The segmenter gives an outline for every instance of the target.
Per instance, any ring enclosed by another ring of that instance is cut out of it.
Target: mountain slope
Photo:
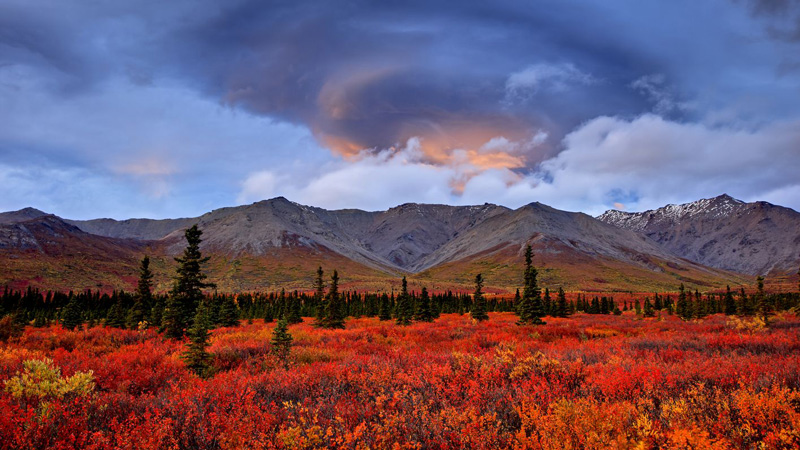
[[[185,245],[182,228],[160,240],[123,239],[91,234],[53,215],[45,215],[28,221],[27,217],[37,215],[23,211],[4,214],[7,222],[0,224],[0,286],[8,285],[17,288],[30,285],[45,289],[70,290],[99,289],[133,289],[138,275],[138,263],[145,254],[151,256],[151,266],[154,273],[156,290],[167,292],[171,287],[176,265],[173,257],[180,253]],[[343,273],[342,286],[368,286],[378,288],[390,275],[387,271],[369,267],[321,245],[287,245],[275,247],[265,246],[262,252],[237,251],[228,247],[215,247],[215,241],[225,242],[225,234],[219,230],[227,225],[222,219],[236,211],[223,211],[202,216],[216,225],[205,230],[204,237],[210,238],[211,246],[204,242],[204,252],[212,257],[206,269],[209,276],[223,291],[235,291],[284,287],[288,289],[310,289],[312,276],[319,264],[329,270],[338,267]],[[130,223],[122,223],[123,229]]]
[[[460,234],[470,230],[491,218],[509,212],[507,208],[490,204],[460,207],[444,205],[420,204],[408,203],[376,214],[373,219],[373,223],[362,229],[353,229],[361,238],[366,247],[399,267],[411,272],[416,272],[425,266],[424,260]]]
[[[644,288],[673,289],[680,281],[701,286],[717,285],[725,280],[746,281],[732,274],[707,268],[677,257],[643,235],[606,224],[585,214],[561,211],[539,203],[533,203],[505,214],[496,216],[449,242],[421,263],[427,270],[422,274],[434,278],[442,278],[446,272],[455,277],[460,272],[473,273],[484,270],[484,275],[505,280],[505,284],[522,283],[519,267],[525,245],[531,244],[535,252],[535,264],[540,267],[544,283],[584,289],[624,289],[636,286]]]
[[[103,268],[95,272],[77,275],[72,285],[132,285],[136,275],[135,264],[144,253],[149,254],[158,273],[157,290],[169,290],[175,264],[173,258],[184,250],[183,230],[196,222],[203,231],[202,251],[212,257],[207,271],[220,290],[233,291],[260,289],[310,289],[315,269],[321,264],[327,272],[339,268],[344,288],[380,289],[405,274],[434,288],[468,287],[477,272],[484,273],[489,288],[508,290],[520,285],[522,252],[526,243],[533,244],[544,280],[552,286],[562,285],[569,288],[613,290],[672,289],[681,282],[696,286],[719,286],[749,282],[747,277],[708,268],[679,257],[645,235],[613,226],[581,213],[564,212],[535,202],[513,211],[498,205],[462,206],[406,204],[385,211],[329,210],[301,205],[280,197],[248,205],[217,209],[196,218],[65,221],[50,215],[32,219],[57,221],[64,237],[55,258],[43,257],[41,233],[32,236],[17,228],[28,222],[5,224],[4,262],[10,269],[22,265],[29,269],[23,276],[35,278],[37,263],[42,270],[57,264],[76,265],[85,264],[87,271]],[[0,214],[0,221],[24,220],[44,213],[33,209]],[[96,281],[101,271],[117,281]],[[40,277],[38,284],[46,287],[52,277]],[[119,268],[111,268],[116,257],[120,262]],[[64,280],[58,278],[57,287],[65,286]],[[20,260],[17,254],[29,255]]]
[[[198,218],[196,222],[204,232],[202,248],[214,253],[222,253],[232,256],[246,254],[256,256],[264,255],[274,248],[327,248],[348,258],[378,268],[389,269],[392,265],[368,251],[356,240],[342,229],[341,225],[325,210],[299,205],[281,197],[244,206],[215,211]],[[168,242],[170,253],[179,253],[183,247],[183,229],[177,229],[162,239]]]
[[[11,224],[37,218],[48,215],[48,214],[37,209],[28,207],[17,211],[12,211],[0,213],[0,224]]]
[[[53,215],[45,215],[25,220],[25,214],[18,214],[14,222],[0,224],[0,285],[23,286],[29,284],[63,290],[81,290],[89,288],[128,289],[135,279],[139,255],[148,250],[149,244],[141,241],[112,239],[87,233]]]
[[[462,232],[497,214],[508,212],[507,208],[495,205],[460,207],[441,205],[406,204],[379,212],[370,212],[352,209],[331,211],[297,204],[280,197],[243,206],[219,209],[195,218],[156,220],[149,219],[69,221],[87,232],[109,237],[143,239],[162,239],[171,243],[172,254],[180,251],[179,239],[184,229],[197,222],[205,232],[203,248],[234,256],[239,254],[262,255],[270,249],[295,246],[324,247],[371,267],[397,272],[413,271],[419,260],[425,257]]]
[[[725,194],[717,197],[680,205],[668,205],[659,209],[636,213],[630,213],[610,210],[597,218],[602,221],[621,228],[644,233],[673,253],[704,265],[753,275],[762,274],[778,274],[796,271],[800,260],[800,213],[791,209],[764,202],[744,203]]]
[[[193,225],[197,219],[188,218],[176,219],[130,219],[119,221],[113,219],[103,218],[102,219],[82,220],[71,220],[65,219],[66,222],[78,227],[85,232],[101,236],[116,238],[146,240],[158,240],[179,229],[185,229]]]

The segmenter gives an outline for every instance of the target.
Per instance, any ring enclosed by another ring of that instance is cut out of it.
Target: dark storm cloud
[[[91,88],[111,76],[124,75],[135,84],[147,84],[157,76],[177,77],[217,99],[255,113],[308,126],[323,144],[348,155],[362,148],[383,148],[403,143],[412,136],[421,136],[438,148],[476,147],[498,135],[521,140],[543,129],[552,134],[552,143],[577,123],[599,113],[633,113],[643,108],[642,100],[625,88],[625,82],[639,74],[639,59],[617,45],[575,32],[585,27],[574,20],[572,9],[560,2],[544,3],[532,8],[525,4],[462,2],[454,10],[449,3],[277,2],[246,1],[242,2],[185,2],[125,4],[111,1],[76,6],[61,2],[9,2],[0,7],[0,61],[35,66],[47,80],[46,87],[64,92]],[[600,90],[581,89],[554,96],[543,90],[531,102],[504,104],[506,78],[530,64],[543,62],[556,64],[567,61],[610,81]]]
[[[599,113],[632,114],[646,108],[646,102],[626,85],[648,71],[662,69],[619,40],[598,38],[600,26],[588,26],[575,16],[575,7],[561,2],[545,2],[533,7],[526,3],[459,2],[457,9],[449,3],[425,2],[390,3],[338,2],[275,3],[265,8],[263,2],[244,2],[208,20],[179,30],[172,51],[182,62],[183,74],[203,83],[208,93],[255,112],[309,125],[322,142],[345,154],[364,148],[384,148],[402,143],[412,136],[421,136],[444,146],[477,146],[495,136],[523,139],[542,129],[552,134],[553,142],[575,125]],[[602,80],[602,85],[580,86],[554,94],[544,90],[529,102],[504,103],[506,81],[511,74],[536,63],[560,64],[566,61]],[[593,6],[584,4],[583,12],[591,16]]]
[[[94,177],[91,186],[124,181],[119,193],[138,187],[149,196],[137,199],[144,216],[153,196],[163,200],[159,215],[169,214],[167,205],[197,204],[212,191],[222,207],[231,198],[251,200],[292,192],[302,201],[321,206],[332,206],[331,193],[337,193],[337,206],[382,207],[413,200],[445,202],[493,201],[523,204],[538,196],[559,206],[560,196],[571,196],[563,205],[588,211],[613,192],[625,192],[649,205],[659,203],[665,182],[651,173],[655,152],[683,155],[696,149],[672,149],[674,143],[715,148],[707,164],[721,158],[745,129],[754,135],[753,142],[781,158],[797,136],[771,124],[794,122],[798,115],[797,0],[712,0],[700,2],[635,2],[619,0],[549,1],[349,1],[161,0],[127,1],[1,0],[0,15],[0,180],[12,179],[27,192],[38,192],[32,168],[47,169],[55,180]],[[594,157],[619,170],[598,183],[592,168],[579,163]],[[351,180],[371,178],[384,183],[367,203],[358,203],[363,191]],[[790,198],[795,184],[776,177],[768,189]],[[676,201],[693,200],[698,190],[684,182]],[[410,180],[418,180],[411,197],[395,194]],[[691,140],[674,138],[698,127],[705,131]],[[13,205],[27,206],[29,196],[16,193]],[[665,142],[641,141],[657,130]],[[755,182],[751,195],[769,191]],[[80,207],[87,216],[96,201]],[[59,197],[56,203],[68,207],[70,200]],[[108,194],[106,204],[120,204]]]
[[[150,15],[138,13],[135,7],[112,2],[89,3],[78,5],[55,1],[33,2],[10,0],[0,3],[0,62],[9,65],[23,65],[35,68],[50,80],[47,87],[67,93],[77,90],[89,89],[114,72],[134,69],[136,57],[142,57],[141,67],[149,63],[144,60],[149,58],[141,53],[147,49],[147,33],[159,24]],[[156,32],[149,37],[157,37]]]
[[[124,74],[134,83],[147,84],[156,76],[176,77],[219,101],[259,114],[308,126],[323,145],[347,155],[365,148],[384,148],[400,145],[415,135],[440,152],[459,147],[476,148],[497,135],[521,142],[544,130],[550,137],[531,158],[530,165],[555,152],[562,136],[581,123],[599,115],[634,116],[659,105],[630,85],[643,76],[656,75],[678,84],[683,73],[692,73],[692,61],[670,48],[682,42],[651,23],[664,17],[663,7],[609,6],[608,2],[521,1],[405,2],[266,2],[255,1],[142,3],[102,2],[82,7],[54,2],[37,7],[11,3],[3,8],[0,55],[5,59],[28,59],[47,66],[60,87],[88,87],[109,75]],[[567,84],[561,89],[531,88],[532,95],[508,99],[507,84],[509,77],[534,65],[571,66],[597,82]],[[771,13],[784,6],[758,7]]]

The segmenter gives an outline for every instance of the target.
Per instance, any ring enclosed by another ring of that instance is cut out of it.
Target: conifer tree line
[[[579,293],[576,296],[575,302],[568,305],[568,309],[572,312],[580,312],[588,314],[621,314],[622,311],[627,311],[627,309],[620,309],[615,301],[613,296],[593,296],[590,300],[585,294]]]
[[[67,292],[41,291],[37,289],[13,290],[5,288],[0,293],[0,315],[12,317],[19,324],[43,326],[58,322],[70,329],[84,325],[90,326],[100,325],[132,329],[151,327],[162,329],[162,316],[169,296],[165,294],[152,294],[148,301],[139,300],[136,292],[115,291],[104,293],[99,291]],[[760,308],[758,291],[747,293],[743,288],[717,293],[702,293],[685,289],[683,295],[656,293],[636,300],[616,301],[613,296],[595,296],[579,293],[571,300],[561,299],[561,288],[550,302],[550,307],[546,307],[547,289],[541,297],[546,316],[557,317],[554,308],[566,310],[567,315],[578,312],[590,314],[612,314],[637,309],[645,316],[649,305],[654,312],[663,311],[689,320],[719,314],[756,317]],[[244,293],[234,294],[211,293],[203,297],[208,307],[209,322],[212,328],[237,325],[241,320],[264,319],[269,322],[285,319],[290,325],[301,322],[303,317],[317,317],[318,302],[314,293],[281,290],[277,292]],[[412,321],[429,321],[443,314],[466,314],[473,310],[473,297],[468,293],[450,291],[432,294],[424,287],[421,292],[408,292],[409,303],[413,306]],[[396,319],[399,295],[392,293],[366,293],[355,291],[339,292],[339,301],[345,317],[378,317],[382,320],[389,321]],[[761,304],[768,306],[767,313],[789,310],[800,305],[800,296],[796,293],[764,293]],[[520,299],[491,297],[486,298],[487,312],[505,312],[516,311],[514,305],[520,305],[521,293]]]
[[[289,325],[302,322],[304,317],[316,324],[321,316],[320,325],[339,328],[345,317],[378,317],[382,320],[392,321],[400,317],[402,322],[431,321],[443,314],[467,314],[472,311],[473,299],[469,293],[448,291],[431,294],[424,286],[421,291],[380,292],[340,291],[337,280],[336,296],[331,293],[332,280],[328,279],[323,284],[323,294],[284,290],[269,292],[223,293],[206,292],[197,302],[198,307],[202,301],[206,309],[210,328],[235,326],[242,320],[264,319],[268,323],[285,319]],[[58,322],[70,329],[85,326],[103,325],[118,328],[135,329],[154,328],[166,332],[170,323],[168,309],[177,303],[170,298],[172,293],[155,293],[143,290],[141,281],[135,292],[89,290],[82,292],[64,292],[42,291],[32,288],[20,291],[4,288],[0,297],[0,314],[13,316],[18,323],[44,326]],[[485,301],[487,312],[515,311],[512,298],[487,297]],[[176,324],[179,319],[185,335],[192,326],[197,308],[186,309],[182,317],[170,319]],[[148,266],[146,280],[152,280],[148,262],[141,264]],[[325,324],[326,310],[333,321]]]
[[[288,326],[302,322],[304,317],[312,317],[314,325],[326,328],[344,328],[346,317],[377,317],[383,321],[393,321],[399,325],[433,321],[441,314],[470,314],[477,321],[487,320],[489,312],[516,312],[519,325],[544,324],[543,317],[565,317],[577,312],[592,314],[619,314],[630,309],[645,317],[651,317],[662,310],[687,320],[718,314],[761,317],[765,322],[773,312],[795,308],[800,304],[800,293],[765,294],[762,277],[758,277],[756,291],[747,295],[743,287],[734,292],[729,287],[722,293],[691,292],[681,284],[677,296],[658,293],[620,304],[611,296],[591,297],[579,292],[573,301],[568,301],[562,287],[554,293],[539,286],[538,273],[532,262],[533,253],[529,245],[525,248],[522,289],[517,289],[513,298],[487,297],[482,292],[484,279],[479,273],[475,279],[475,290],[472,294],[449,291],[431,294],[424,286],[420,292],[409,291],[407,280],[403,277],[399,292],[376,292],[343,291],[339,288],[340,276],[334,269],[328,279],[322,267],[317,269],[313,292],[287,291],[235,293],[209,292],[214,286],[206,281],[202,266],[209,260],[200,254],[201,231],[194,225],[186,231],[187,246],[183,254],[175,259],[178,264],[174,285],[169,293],[154,294],[149,256],[144,256],[140,263],[138,281],[135,292],[115,291],[104,293],[99,291],[65,292],[41,291],[30,287],[20,291],[5,287],[0,298],[0,316],[17,328],[27,325],[38,327],[58,322],[68,329],[96,325],[132,329],[156,328],[171,337],[189,336],[190,340],[203,334],[196,324],[202,323],[206,329],[235,326],[242,320],[262,319],[266,322],[285,320]]]
[[[148,327],[163,328],[163,316],[170,294],[152,294],[150,299],[137,305],[137,293],[124,291],[103,292],[96,290],[66,293],[40,290],[32,288],[20,291],[4,288],[0,293],[0,309],[3,314],[13,315],[22,323],[43,326],[57,322],[62,323],[71,315],[73,328],[82,324],[91,326],[104,325],[119,328],[135,329]],[[297,291],[231,293],[208,293],[202,297],[209,309],[210,323],[214,326],[235,326],[240,320],[263,319],[272,322],[285,318],[290,325],[301,322],[305,316],[316,323],[317,311],[326,304],[328,296],[327,289],[322,302],[312,293]],[[407,297],[411,306],[411,321],[427,321],[442,314],[466,314],[471,312],[473,301],[470,293],[449,291],[432,294],[425,287],[420,291],[408,291]],[[398,293],[371,293],[349,290],[338,293],[339,306],[345,317],[380,317],[384,320],[395,320],[400,297]],[[514,311],[512,298],[488,297],[486,301],[488,312]],[[140,317],[139,311],[144,311],[143,320],[128,317]],[[190,327],[192,320],[186,320]]]
[[[774,312],[799,308],[800,304],[800,293],[775,293],[767,294],[764,290],[764,279],[761,275],[756,280],[756,291],[748,294],[742,286],[738,291],[732,291],[728,285],[724,293],[708,293],[702,294],[696,290],[692,293],[681,283],[674,309],[675,314],[685,320],[699,319],[712,314],[721,314],[760,318],[765,325],[769,323],[769,318]],[[669,312],[673,311],[670,306]]]

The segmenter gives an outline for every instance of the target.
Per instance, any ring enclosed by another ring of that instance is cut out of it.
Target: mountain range
[[[800,258],[800,213],[792,209],[771,204],[763,201],[747,203],[723,194],[717,197],[679,205],[669,205],[655,210],[633,213],[610,210],[601,215],[597,219],[621,228],[643,233],[668,250],[680,256],[707,266],[753,275],[777,274],[797,271]]]
[[[489,292],[511,292],[522,283],[522,255],[527,244],[532,246],[543,286],[590,290],[673,290],[680,282],[703,289],[751,283],[753,275],[766,273],[785,275],[796,269],[800,256],[800,213],[764,202],[746,203],[724,196],[640,213],[609,211],[598,217],[558,210],[536,202],[514,210],[499,205],[455,206],[408,203],[383,211],[331,210],[301,205],[280,197],[243,206],[217,209],[198,217],[174,219],[68,220],[31,208],[0,214],[0,284],[58,289],[130,289],[135,285],[137,263],[145,253],[150,255],[159,290],[169,289],[175,264],[173,258],[184,248],[183,231],[196,222],[203,232],[202,252],[210,256],[209,275],[221,291],[265,289],[309,289],[317,266],[339,271],[345,288],[377,290],[396,286],[400,277],[407,275],[413,287],[426,286],[430,289],[468,289],[476,273],[483,273]]]

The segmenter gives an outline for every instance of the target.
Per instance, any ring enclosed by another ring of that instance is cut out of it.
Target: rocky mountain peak
[[[19,210],[0,213],[0,223],[8,224],[20,222],[38,218],[48,215],[47,213],[32,207],[27,207]]]
[[[774,271],[785,271],[796,267],[800,246],[800,212],[763,202],[747,203],[725,194],[715,197],[678,205],[670,204],[658,209],[635,213],[610,210],[597,217],[600,220],[618,227],[643,233],[679,256],[713,267],[751,274],[764,274]]]

